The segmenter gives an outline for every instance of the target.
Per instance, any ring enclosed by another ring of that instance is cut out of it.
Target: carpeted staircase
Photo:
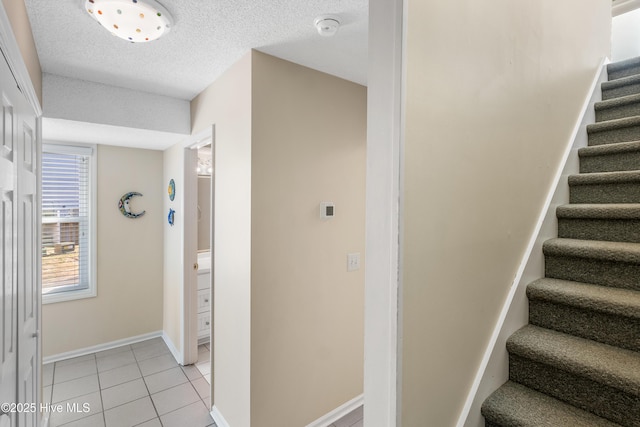
[[[596,123],[587,127],[589,146],[579,150],[580,174],[569,177],[570,204],[558,207],[558,238],[544,242],[545,277],[527,285],[530,311],[529,324],[516,332],[508,339],[509,365],[509,380],[483,402],[482,411],[487,427],[540,426],[617,426],[640,427],[640,58],[608,65],[609,81],[602,84],[603,101],[595,104]]]

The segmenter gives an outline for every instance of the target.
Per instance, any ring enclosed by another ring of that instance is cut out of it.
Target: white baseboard
[[[158,331],[136,336],[113,341],[67,352],[49,356],[43,358],[43,364],[55,362],[81,356],[106,350],[158,337],[162,337],[163,333],[162,331]]]
[[[230,427],[229,423],[227,422],[220,412],[216,406],[213,406],[211,410],[211,415],[213,419],[218,427]]]
[[[167,334],[163,330],[162,335],[162,337],[165,343],[169,349],[175,359],[180,365],[184,365],[184,360],[182,357],[181,353],[178,351],[173,342]]]
[[[526,286],[533,281],[544,276],[544,257],[541,248],[545,240],[557,237],[557,219],[555,211],[557,206],[569,202],[569,190],[567,180],[569,175],[579,173],[579,161],[577,152],[580,147],[587,146],[588,138],[585,125],[595,121],[594,103],[601,100],[600,84],[607,79],[606,64],[610,61],[604,57],[594,76],[590,88],[584,99],[581,111],[574,124],[573,132],[567,143],[563,156],[555,175],[526,250],[486,349],[484,355],[455,427],[482,427],[485,423],[480,411],[481,406],[485,399],[508,379],[508,354],[506,348],[506,341],[511,334],[528,323],[528,300],[526,296]]]
[[[349,401],[323,416],[307,425],[306,427],[326,427],[337,421],[354,410],[363,405],[364,399],[364,395],[362,394]]]

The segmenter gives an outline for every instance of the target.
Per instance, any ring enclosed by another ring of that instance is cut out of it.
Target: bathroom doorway
[[[212,143],[207,144],[197,148],[197,242],[198,260],[197,283],[197,312],[191,314],[197,317],[198,358],[196,366],[206,380],[211,384],[211,327],[212,323],[211,308],[211,286],[212,282],[211,278],[212,216],[211,218],[213,196],[212,179],[213,172],[212,151]]]

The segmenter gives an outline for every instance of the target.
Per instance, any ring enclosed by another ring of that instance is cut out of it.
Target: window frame
[[[97,154],[97,145],[93,144],[71,143],[52,141],[44,141],[42,147],[42,153],[48,153],[74,155],[89,155],[89,178],[88,222],[88,280],[88,287],[83,289],[74,289],[75,285],[62,285],[56,288],[56,291],[51,293],[44,293],[44,289],[41,289],[42,299],[42,304],[47,304],[97,297]],[[41,218],[41,224],[44,224]]]

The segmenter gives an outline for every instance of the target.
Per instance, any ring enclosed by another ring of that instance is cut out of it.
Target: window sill
[[[86,289],[73,291],[57,292],[49,294],[42,294],[42,305],[47,304],[63,302],[96,297],[97,293],[95,287]]]

